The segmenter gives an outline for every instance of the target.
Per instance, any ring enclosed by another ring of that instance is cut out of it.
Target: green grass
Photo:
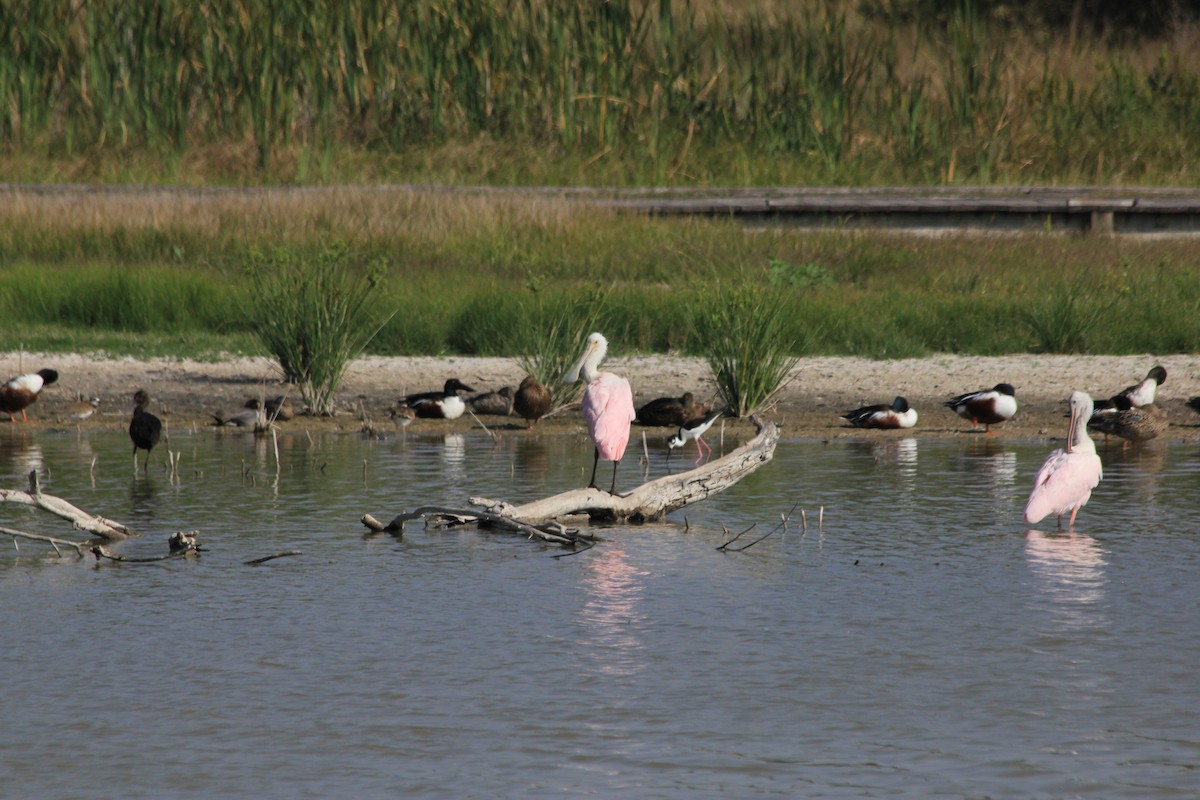
[[[791,352],[895,358],[942,352],[993,354],[1020,352],[1164,353],[1200,350],[1200,242],[1192,239],[1150,240],[1041,234],[923,238],[891,234],[749,230],[731,222],[620,217],[555,201],[469,198],[420,194],[402,199],[341,193],[297,199],[286,194],[247,208],[241,198],[226,198],[199,209],[190,198],[152,198],[131,207],[129,199],[96,197],[87,215],[52,197],[0,200],[0,336],[9,348],[211,357],[222,351],[270,355],[255,343],[249,312],[260,291],[248,271],[259,253],[278,251],[287,259],[319,259],[331,240],[346,242],[348,264],[360,272],[385,261],[371,294],[377,308],[393,315],[366,348],[369,353],[533,356],[556,349],[542,340],[556,323],[573,330],[596,326],[599,310],[615,355],[644,351],[709,355],[696,332],[697,321],[745,287],[766,290],[782,305],[777,335],[796,344]]]
[[[151,15],[130,3],[18,0],[0,5],[0,28],[10,33],[0,53],[0,170],[9,180],[326,184],[391,181],[517,184],[686,185],[1100,182],[1195,184],[1200,152],[1200,80],[1194,26],[1183,25],[1159,39],[1120,41],[992,21],[963,4],[934,23],[883,18],[844,0],[746,4],[717,0],[562,0],[411,2],[402,9],[382,0],[278,0],[268,3],[162,1]]]

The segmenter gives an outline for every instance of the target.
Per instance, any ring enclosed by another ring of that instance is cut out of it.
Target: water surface
[[[410,525],[403,537],[363,534],[361,513],[389,516],[424,503],[460,506],[473,494],[520,501],[585,484],[592,454],[582,438],[473,434],[431,438],[281,437],[278,472],[272,442],[241,435],[175,434],[181,467],[173,479],[156,459],[148,474],[134,475],[123,433],[37,433],[0,431],[0,486],[21,487],[30,468],[45,469],[44,489],[146,532],[119,548],[129,555],[160,554],[170,531],[199,528],[208,551],[200,559],[135,566],[56,557],[37,545],[0,543],[0,663],[7,681],[0,703],[0,795],[16,797],[655,797],[1192,797],[1200,758],[1200,618],[1197,607],[1200,454],[1190,446],[1102,450],[1106,477],[1071,534],[1024,530],[1019,518],[1029,483],[1051,445],[983,440],[782,442],[774,461],[730,490],[656,525],[604,528],[598,546],[576,556],[513,536]],[[66,536],[57,522],[13,506],[0,506],[0,525]],[[734,532],[756,525],[738,544],[768,533],[790,512],[789,525],[739,554],[716,550]],[[642,479],[632,452],[618,474],[619,488]],[[304,554],[247,567],[246,560],[293,548]],[[665,470],[660,441],[651,438],[651,476]]]

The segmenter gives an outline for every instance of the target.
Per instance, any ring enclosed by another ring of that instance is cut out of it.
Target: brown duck
[[[515,412],[527,421],[529,431],[546,414],[550,411],[552,404],[552,396],[548,389],[532,375],[527,375],[520,384],[513,400],[513,408]]]

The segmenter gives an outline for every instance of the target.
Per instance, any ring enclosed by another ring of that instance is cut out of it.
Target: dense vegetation
[[[254,350],[251,319],[256,307],[248,265],[263,262],[255,253],[318,264],[333,242],[347,242],[346,265],[376,279],[373,301],[392,316],[368,349],[374,353],[520,355],[534,352],[529,331],[546,331],[569,319],[601,321],[617,352],[646,351],[708,355],[699,326],[711,325],[743,286],[766,290],[765,311],[783,304],[771,336],[797,342],[793,353],[842,353],[881,357],[917,356],[940,352],[978,353],[1041,352],[1169,353],[1200,350],[1200,240],[1084,237],[1056,234],[930,238],[778,229],[749,230],[731,222],[620,217],[560,200],[513,193],[459,194],[395,190],[330,190],[318,192],[52,195],[0,195],[0,330],[9,349],[102,349],[117,353],[190,355]]]
[[[723,0],[466,0],[413,2],[317,0],[162,0],[151,7],[121,0],[13,0],[0,5],[0,168],[9,179],[262,183],[431,182],[698,185],[953,183],[1196,183],[1200,151],[1200,32],[1191,2],[1100,0],[1016,0],[1000,3],[885,0],[734,3]]]

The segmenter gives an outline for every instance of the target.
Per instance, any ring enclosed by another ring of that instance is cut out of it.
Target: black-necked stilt
[[[695,463],[699,464],[707,455],[711,455],[711,447],[702,438],[703,434],[714,424],[716,420],[724,414],[726,410],[722,409],[710,413],[706,416],[689,422],[679,427],[677,434],[668,441],[669,450],[684,446],[690,440],[696,440],[698,455]]]

